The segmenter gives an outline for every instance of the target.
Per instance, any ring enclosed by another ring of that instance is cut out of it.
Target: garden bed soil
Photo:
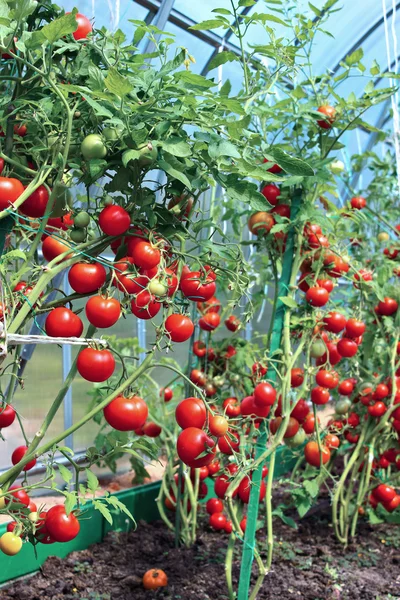
[[[74,552],[65,559],[50,557],[44,564],[40,573],[16,582],[0,590],[1,600],[148,600],[154,598],[161,600],[224,600],[228,598],[225,585],[224,560],[228,536],[209,530],[204,516],[196,545],[189,549],[175,549],[173,536],[161,521],[150,524],[139,521],[137,530],[129,533],[110,533],[103,542],[80,552]],[[365,522],[360,522],[358,539],[345,551],[336,540],[329,522],[329,509],[324,502],[323,509],[301,520],[297,531],[275,518],[275,549],[273,566],[263,585],[257,600],[400,600],[400,527],[393,525],[370,526]],[[162,569],[168,574],[169,586],[154,592],[143,590],[141,578],[145,571],[154,567]],[[240,555],[238,551],[234,558],[233,575],[236,585],[240,568]],[[258,534],[261,541],[266,536],[261,529]]]

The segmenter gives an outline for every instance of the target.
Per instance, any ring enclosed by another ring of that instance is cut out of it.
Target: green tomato
[[[90,215],[85,211],[81,211],[75,216],[74,217],[74,225],[76,228],[83,229],[87,227],[89,225],[90,221]]]
[[[164,296],[166,295],[168,291],[168,287],[162,283],[159,279],[152,279],[149,284],[148,288],[151,293],[157,296]]]
[[[345,398],[338,401],[337,402],[335,406],[335,410],[337,414],[342,415],[347,414],[349,411],[351,407],[352,403],[350,399],[346,398]]]
[[[141,155],[138,160],[140,166],[142,167],[149,166],[156,160],[158,155],[157,148],[151,146],[151,150],[148,145],[145,146],[139,149],[139,151]]]
[[[83,156],[86,160],[97,159],[101,159],[105,157],[107,153],[107,149],[103,141],[102,137],[98,134],[88,134],[84,139],[81,144],[81,152]]]
[[[298,432],[292,438],[288,438],[284,440],[286,445],[289,447],[293,448],[297,447],[301,445],[305,442],[306,438],[306,434],[304,430],[305,429],[300,428]]]
[[[326,352],[326,347],[323,341],[322,340],[318,340],[314,342],[313,342],[310,349],[310,354],[312,358],[319,358],[325,354]]]
[[[217,376],[213,378],[212,382],[215,387],[220,388],[225,384],[225,378],[222,376]]]
[[[339,174],[343,172],[345,167],[344,163],[342,161],[338,160],[334,161],[330,164],[330,169],[333,174]]]
[[[107,127],[103,129],[102,134],[106,140],[110,142],[114,142],[120,139],[122,131],[122,128],[114,127]]]
[[[236,374],[232,374],[230,377],[230,379],[232,382],[236,382],[240,381],[240,375]]]
[[[86,230],[84,229],[77,229],[73,228],[70,232],[70,239],[76,243],[81,243],[85,241],[87,236]]]

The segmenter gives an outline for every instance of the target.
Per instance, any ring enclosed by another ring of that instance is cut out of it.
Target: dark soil
[[[0,590],[0,598],[10,600],[150,600],[227,600],[224,569],[224,558],[228,536],[209,531],[205,524],[196,544],[192,549],[175,549],[173,537],[161,521],[151,524],[139,522],[137,530],[128,534],[112,533],[100,544],[96,544],[85,551],[72,553],[64,560],[54,557],[49,558],[43,566],[41,573]],[[264,583],[257,600],[400,600],[400,528],[393,525],[370,526],[364,522],[360,524],[357,542],[345,551],[335,540],[329,521],[329,513],[325,506],[325,515],[322,510],[302,520],[297,531],[275,519],[275,552],[273,566]],[[169,586],[155,592],[145,591],[141,585],[141,578],[145,571],[155,567],[163,569],[169,577]],[[240,559],[238,541],[233,571],[235,584],[239,575]],[[260,542],[264,534],[260,531]]]

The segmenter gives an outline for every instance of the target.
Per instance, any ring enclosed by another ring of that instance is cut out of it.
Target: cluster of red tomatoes
[[[67,514],[64,505],[56,505],[47,510],[38,509],[36,505],[30,498],[25,489],[17,485],[12,485],[6,494],[0,498],[0,508],[6,507],[14,518],[7,526],[7,532],[0,537],[0,550],[6,554],[12,556],[18,553],[22,547],[22,539],[26,538],[34,544],[40,543],[47,544],[58,542],[69,542],[77,536],[80,530],[79,521],[73,512]]]

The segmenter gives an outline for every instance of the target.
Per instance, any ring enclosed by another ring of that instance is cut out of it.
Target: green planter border
[[[38,544],[36,548],[36,556],[34,547],[28,543],[24,543],[22,549],[18,555],[10,557],[0,553],[0,584],[4,584],[10,580],[36,572],[49,556],[57,556],[63,558],[72,552],[86,549],[91,545],[101,542],[107,533],[112,530],[127,531],[133,528],[134,524],[123,512],[113,511],[113,523],[109,524],[98,510],[94,509],[92,502],[85,504],[85,518],[80,521],[81,527],[80,533],[77,538],[67,543],[56,543],[48,545]],[[136,521],[143,520],[151,522],[159,518],[159,514],[156,499],[162,482],[158,481],[117,492],[113,494],[130,510]],[[288,447],[282,446],[278,448],[275,472],[275,478],[279,478],[292,469],[297,459]],[[213,496],[212,479],[208,483],[209,492],[203,502]],[[6,525],[0,525],[0,536],[6,531]]]

